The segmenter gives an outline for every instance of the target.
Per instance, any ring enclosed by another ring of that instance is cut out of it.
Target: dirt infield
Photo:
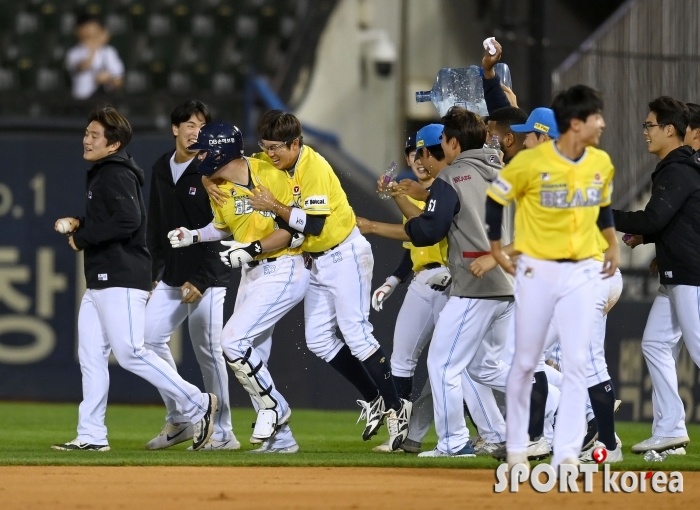
[[[700,497],[700,472],[684,473],[684,494],[652,494],[647,487],[647,493],[619,494],[602,493],[599,477],[593,494],[537,494],[524,485],[518,494],[493,494],[494,472],[481,470],[434,469],[250,467],[12,467],[0,467],[0,506],[4,509],[59,509],[68,508],[91,509],[219,509],[239,507],[261,509],[351,509],[374,508],[428,509],[461,508],[493,509],[510,508],[563,508],[574,510],[592,505],[625,505],[639,510],[650,509],[694,508]]]

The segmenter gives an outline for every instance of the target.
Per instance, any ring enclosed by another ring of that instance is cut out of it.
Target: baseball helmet
[[[198,165],[198,173],[209,176],[232,160],[243,157],[244,153],[244,147],[242,134],[240,130],[232,124],[223,122],[206,124],[199,132],[197,141],[187,148],[191,150],[207,151],[206,158]]]

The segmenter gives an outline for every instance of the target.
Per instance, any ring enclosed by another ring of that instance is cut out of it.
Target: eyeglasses
[[[281,149],[292,142],[298,138],[296,137],[291,139],[284,142],[273,145],[266,145],[261,141],[258,142],[259,147],[265,152],[275,152]]]
[[[655,127],[664,127],[668,124],[656,124],[649,122],[644,122],[643,124],[642,122],[643,130],[645,131],[649,131],[650,128]]]

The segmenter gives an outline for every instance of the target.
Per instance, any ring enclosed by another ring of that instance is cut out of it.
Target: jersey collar
[[[553,147],[556,154],[567,162],[576,165],[580,164],[585,158],[587,154],[588,150],[588,146],[584,150],[584,152],[578,160],[572,160],[563,155],[558,149],[556,145],[556,141],[552,140],[551,142]]]
[[[303,151],[305,147],[303,145],[300,149],[300,151],[297,159],[292,167],[288,169],[286,169],[287,174],[288,173],[289,177],[294,177],[295,172],[303,153]]]

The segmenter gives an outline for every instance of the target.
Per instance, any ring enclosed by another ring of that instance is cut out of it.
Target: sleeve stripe
[[[487,195],[495,201],[504,206],[507,206],[512,202],[500,194],[492,188],[487,189]]]

